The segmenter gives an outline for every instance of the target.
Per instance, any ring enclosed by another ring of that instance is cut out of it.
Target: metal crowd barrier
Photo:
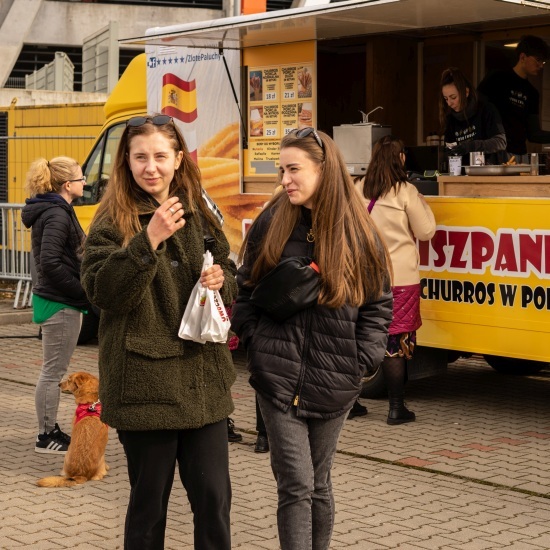
[[[30,229],[25,228],[21,220],[21,211],[23,204],[0,203],[0,279],[12,280],[17,281],[14,303],[14,308],[21,308],[30,307],[32,303],[32,290],[31,257],[30,251],[31,247]]]

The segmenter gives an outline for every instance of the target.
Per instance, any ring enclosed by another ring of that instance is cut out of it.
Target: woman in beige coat
[[[387,423],[392,425],[415,421],[415,414],[404,406],[404,388],[407,377],[406,361],[412,357],[416,341],[416,330],[421,326],[419,258],[415,240],[429,240],[435,234],[436,222],[431,209],[414,185],[406,180],[404,143],[393,135],[382,137],[375,145],[370,164],[364,179],[363,194],[368,203],[368,208],[375,223],[388,248],[393,268],[393,320],[389,329],[389,339],[382,368],[389,394],[389,411]]]

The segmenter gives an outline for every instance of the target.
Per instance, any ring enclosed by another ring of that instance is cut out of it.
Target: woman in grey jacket
[[[111,179],[90,230],[82,268],[82,281],[90,300],[102,310],[99,333],[100,396],[102,403],[102,420],[117,430],[127,458],[131,491],[125,526],[125,550],[163,549],[168,502],[176,463],[194,514],[195,548],[203,550],[229,550],[231,492],[228,465],[227,418],[233,409],[230,389],[236,377],[228,345],[209,342],[202,344],[178,338],[178,329],[193,287],[199,278],[204,287],[221,292],[224,303],[231,303],[236,287],[234,265],[229,259],[229,245],[216,218],[203,200],[199,170],[190,156],[183,138],[169,115],[130,118],[122,135]],[[212,235],[210,248],[216,265],[202,272],[205,231]]]
[[[324,133],[306,128],[289,133],[281,142],[280,165],[280,182],[285,189],[271,200],[250,229],[243,247],[243,264],[238,273],[239,295],[233,310],[232,326],[247,348],[251,384],[256,391],[270,442],[271,461],[278,488],[278,530],[282,550],[325,550],[329,547],[334,519],[334,505],[330,473],[339,435],[348,412],[360,390],[362,375],[383,360],[392,305],[387,252],[369,218],[348,174],[342,157],[332,140]],[[250,296],[260,279],[283,259],[294,256],[310,256],[320,268],[321,286],[317,304],[302,310],[282,322],[277,322],[251,303]]]

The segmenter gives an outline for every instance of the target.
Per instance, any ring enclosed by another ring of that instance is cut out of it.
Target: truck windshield
[[[125,122],[111,126],[103,132],[83,164],[83,173],[87,179],[87,183],[84,189],[84,195],[73,204],[78,205],[93,205],[99,202],[108,183],[119,142],[125,127]]]

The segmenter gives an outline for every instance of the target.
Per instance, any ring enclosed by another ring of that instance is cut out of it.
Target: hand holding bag
[[[319,267],[308,257],[292,257],[283,260],[262,278],[257,284],[253,291],[250,299],[253,304],[261,309],[275,321],[282,322],[298,312],[317,303],[320,289]]]
[[[178,334],[180,338],[201,343],[209,342],[226,343],[230,325],[230,321],[218,290],[211,290],[203,287],[198,280],[193,290],[184,313]],[[204,260],[201,273],[213,265],[213,256],[208,250],[204,255]]]

